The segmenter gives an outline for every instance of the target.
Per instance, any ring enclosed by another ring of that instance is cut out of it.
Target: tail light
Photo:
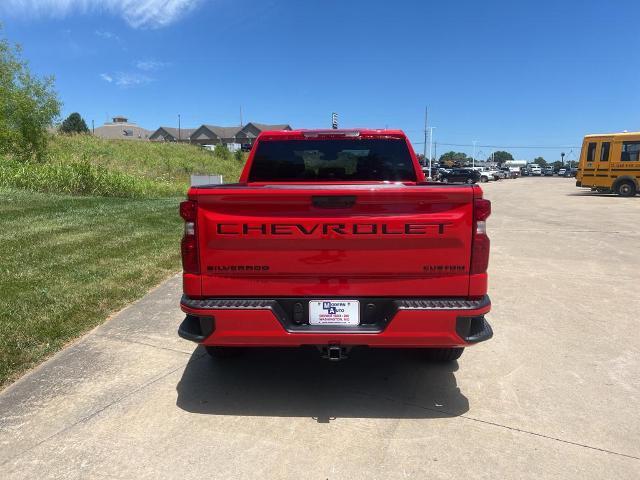
[[[490,246],[490,241],[486,233],[486,221],[491,213],[491,201],[480,198],[474,199],[473,232],[472,252],[471,259],[470,274],[478,274],[485,273],[488,267]]]
[[[183,270],[185,273],[198,274],[200,273],[198,250],[196,231],[197,205],[195,201],[185,201],[180,203],[180,215],[185,221],[185,229],[181,244],[181,249]]]

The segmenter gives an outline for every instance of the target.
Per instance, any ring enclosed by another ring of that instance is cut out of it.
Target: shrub
[[[215,147],[214,152],[214,156],[219,159],[223,160],[227,160],[230,159],[231,155],[226,145],[224,144],[217,144]]]
[[[138,198],[149,197],[158,197],[183,194],[186,190],[186,185],[174,182],[147,179],[93,165],[87,162],[60,164],[50,163],[20,162],[9,160],[0,161],[0,186],[11,187],[43,192],[64,194]]]

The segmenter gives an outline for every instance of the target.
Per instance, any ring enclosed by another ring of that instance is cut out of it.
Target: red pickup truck
[[[186,226],[182,241],[183,291],[180,308],[187,314],[179,329],[179,336],[202,344],[211,356],[227,356],[246,347],[277,347],[317,346],[329,360],[340,360],[353,346],[421,348],[429,359],[449,362],[460,357],[464,347],[489,339],[493,333],[484,316],[491,310],[487,290],[489,243],[485,228],[491,205],[479,186],[427,183],[409,140],[401,130],[299,130],[262,132],[254,144],[238,183],[192,187],[179,209]]]

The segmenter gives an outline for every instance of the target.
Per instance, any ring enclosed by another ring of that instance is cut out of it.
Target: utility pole
[[[429,163],[428,161],[429,169],[429,173],[428,180],[432,180],[432,155],[433,149],[432,151],[433,141],[433,131],[435,127],[429,127]]]
[[[243,118],[242,111],[242,107],[240,104],[240,128],[244,127],[243,126]]]
[[[178,114],[178,140],[180,143],[181,139],[181,116],[182,115]]]
[[[472,168],[475,168],[475,164],[476,148],[477,141],[475,139],[473,142],[473,149],[472,164]]]
[[[427,150],[426,152],[427,146],[427,135],[428,115],[428,109],[425,105],[425,113],[424,132],[424,136],[423,153],[423,157],[426,161],[426,156]]]

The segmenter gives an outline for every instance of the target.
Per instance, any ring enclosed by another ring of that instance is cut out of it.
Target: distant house
[[[203,125],[197,129],[192,136],[191,141],[193,143],[197,143],[201,145],[214,145],[222,143],[227,145],[239,143],[236,137],[241,127],[224,127],[212,125]]]
[[[190,128],[179,128],[181,129],[170,127],[160,127],[149,136],[149,140],[154,141],[183,142],[190,142],[192,136],[196,129]]]
[[[239,139],[239,143],[244,144],[253,144],[256,138],[260,133],[264,131],[279,130],[292,130],[291,126],[287,124],[277,124],[273,125],[250,122],[243,127],[238,131],[237,138]]]
[[[290,124],[282,124],[272,125],[255,123],[251,122],[242,127],[225,127],[213,125],[203,125],[196,130],[191,137],[191,142],[203,145],[214,145],[222,143],[229,146],[233,145],[252,144],[257,136],[263,131],[276,130],[291,130]]]
[[[183,128],[179,130],[173,127],[160,127],[155,131],[149,135],[149,140],[153,141],[188,142],[205,146],[214,146],[220,144],[226,144],[232,151],[244,144],[251,145],[262,131],[275,130],[291,130],[291,126],[287,124],[278,124],[274,125],[255,123],[251,122],[242,127],[237,126],[233,127],[228,127],[206,124],[201,125],[198,129]]]
[[[106,139],[144,140],[149,139],[151,131],[143,128],[132,122],[129,122],[127,117],[121,116],[113,117],[112,122],[107,122],[102,126],[94,129],[93,134],[98,137]]]

